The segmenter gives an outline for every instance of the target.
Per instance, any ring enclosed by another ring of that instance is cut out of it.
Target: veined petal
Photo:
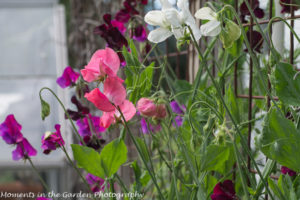
[[[165,40],[169,37],[172,36],[172,32],[165,28],[159,27],[161,28],[158,28],[150,32],[148,36],[148,39],[150,42],[157,43],[161,42]]]
[[[184,35],[184,31],[185,29],[181,27],[172,27],[172,32],[177,40],[178,39],[179,39],[183,37]]]
[[[180,15],[178,11],[174,8],[169,8],[171,9],[167,9],[163,10],[163,14],[164,13],[167,20],[172,26],[177,27],[181,27],[182,24]]]
[[[204,7],[200,9],[195,13],[195,17],[199,19],[206,20],[216,20],[217,16],[217,14],[210,8],[208,7]]]
[[[108,99],[113,103],[116,105],[121,105],[125,99],[126,97],[126,91],[123,85],[122,86],[122,82],[120,82],[118,78],[114,77],[109,77],[105,80],[104,85],[104,90],[103,92]]]
[[[145,16],[144,18],[145,22],[149,24],[150,25],[163,27],[167,27],[168,25],[167,21],[166,20],[165,16],[163,12],[159,10],[152,10],[154,11],[149,11]]]
[[[172,6],[169,2],[168,0],[160,0],[162,6],[162,10],[172,8]]]
[[[193,33],[196,40],[197,41],[200,39],[202,34],[201,34],[200,30],[196,24],[197,23],[192,23],[194,24],[189,24],[189,25],[191,28]]]
[[[120,60],[118,55],[113,49],[106,47],[107,48],[96,51],[92,57],[92,60],[94,57],[98,58],[102,58],[103,62],[104,65],[100,65],[100,69],[101,71],[101,67],[107,67],[111,69],[114,73],[115,74],[117,74],[118,71],[120,66]],[[103,71],[105,71],[104,69]]]
[[[126,121],[129,121],[136,113],[136,109],[134,105],[130,101],[126,100],[125,100],[121,106],[120,104],[120,109],[123,114],[124,117]],[[116,116],[119,117],[121,116],[119,112],[117,110],[116,112]]]
[[[84,97],[95,105],[98,109],[106,112],[110,112],[115,110],[115,108],[111,103],[107,97],[102,93],[100,91],[98,88],[96,88],[91,91],[92,92],[86,93]]]
[[[220,33],[221,29],[220,22],[216,20],[212,20],[205,24],[200,27],[201,34],[205,36],[212,36],[210,37],[216,36]]]
[[[100,119],[100,126],[105,128],[109,128],[110,125],[115,123],[115,116],[114,118],[115,111],[111,111],[113,112],[104,112],[101,118]]]

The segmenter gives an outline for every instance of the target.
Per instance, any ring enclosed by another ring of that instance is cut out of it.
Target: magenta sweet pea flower
[[[107,47],[106,49],[97,50],[93,55],[89,63],[85,67],[85,69],[82,69],[81,72],[82,75],[84,80],[88,82],[91,82],[99,80],[103,80],[106,76],[107,75],[110,77],[116,77],[120,66],[120,60],[118,54],[112,49]]]
[[[147,40],[147,34],[146,30],[143,25],[139,25],[137,26],[130,31],[130,37],[134,39],[135,40],[140,41],[138,42],[143,42]]]
[[[14,116],[14,115],[10,114],[12,115],[8,115],[5,120],[1,125],[0,123],[0,135],[7,144],[16,144],[22,141],[23,140],[23,136],[21,132],[22,127],[16,120]]]
[[[17,143],[17,147],[16,148],[12,153],[13,160],[27,159],[32,156],[36,156],[37,155],[37,151],[33,148],[26,138],[23,138],[23,140],[21,142]]]
[[[288,174],[290,176],[296,176],[297,174],[298,173],[294,171],[288,168],[289,167],[282,166],[281,169],[281,173],[284,174]]]
[[[116,20],[111,20],[111,24],[114,28],[115,27],[124,35],[127,29],[126,28],[124,25],[125,24]]]
[[[105,182],[102,178],[95,176],[91,174],[88,174],[86,177],[87,183],[90,185],[91,189],[94,193],[102,191],[102,193],[105,189],[105,187],[104,182]],[[109,183],[108,186],[109,188]]]
[[[211,194],[211,199],[214,200],[236,200],[238,199],[235,194],[236,194],[235,191],[233,182],[230,180],[226,180],[222,183],[223,182],[219,182],[214,188],[212,196]]]
[[[61,77],[57,78],[56,83],[57,81],[57,83],[61,88],[65,88],[70,86],[71,85],[75,84],[80,75],[80,74],[76,72],[69,66],[67,67],[66,67]]]
[[[43,149],[43,153],[45,154],[49,154],[52,150],[56,150],[56,148],[63,146],[65,143],[61,135],[60,128],[61,126],[58,124],[55,125],[56,132],[46,132],[42,137],[42,144],[41,148]]]

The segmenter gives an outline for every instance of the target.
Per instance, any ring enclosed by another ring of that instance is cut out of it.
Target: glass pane
[[[0,76],[9,75],[56,75],[56,68],[54,32],[54,26],[53,7],[48,7],[26,8],[1,8],[0,11],[0,35],[0,49],[2,50],[0,56]]]

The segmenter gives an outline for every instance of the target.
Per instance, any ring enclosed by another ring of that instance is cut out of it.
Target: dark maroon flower
[[[42,152],[45,154],[49,154],[52,150],[56,150],[56,148],[63,146],[65,143],[61,135],[60,128],[61,126],[58,124],[55,125],[56,132],[46,132],[45,135],[42,136],[42,144],[41,148],[45,151]]]
[[[139,25],[137,26],[133,29],[130,32],[130,37],[134,39],[135,40],[140,41],[138,42],[143,42],[147,40],[147,33],[143,25]]]
[[[120,22],[125,23],[127,23],[131,17],[129,13],[128,13],[126,9],[122,9],[116,13],[115,19]]]
[[[36,156],[37,152],[31,145],[26,138],[23,138],[23,140],[21,142],[17,143],[17,147],[16,148],[12,153],[13,160],[27,159],[32,156]]]
[[[299,6],[296,6],[294,1],[290,0],[280,0],[280,4],[282,7],[281,13],[291,13],[291,9],[295,10],[294,11],[299,9]],[[292,4],[294,5],[291,5]]]
[[[148,4],[148,0],[141,0],[141,2],[143,5],[147,5]]]
[[[14,115],[10,114],[12,115],[8,115],[5,120],[1,125],[0,123],[0,135],[7,144],[15,144],[22,141],[23,140],[23,136],[21,132],[22,127],[16,120],[14,116]]]
[[[264,17],[264,11],[260,8],[259,7],[259,2],[258,0],[254,0],[253,5],[253,11],[255,16],[260,19]],[[245,17],[246,16],[250,16],[250,12],[245,2],[243,2],[240,6],[240,11],[241,15],[240,17],[243,23],[245,23],[246,22]],[[249,4],[251,3],[248,0]]]
[[[71,101],[72,103],[76,105],[77,109],[77,111],[72,111],[74,110],[67,109],[67,111],[71,119],[73,119],[75,121],[81,118],[82,118],[90,112],[89,110],[90,109],[86,107],[81,104],[76,97],[77,96],[72,96]],[[65,116],[65,119],[67,119],[67,116]]]
[[[252,49],[258,52],[259,53],[261,53],[260,49],[262,48],[263,42],[262,35],[257,31],[253,31],[252,37],[251,48]],[[249,41],[250,41],[250,32],[249,30],[246,34]],[[246,53],[248,50],[249,49],[245,49]]]
[[[111,23],[113,27],[115,27],[124,35],[126,31],[126,27],[123,25],[125,24],[116,20],[112,20]]]
[[[222,183],[223,182],[219,182],[214,188],[212,196],[211,194],[211,199],[214,200],[235,200],[237,199],[235,191],[233,182],[230,180],[226,180]]]
[[[61,88],[65,88],[71,85],[75,84],[80,75],[80,74],[76,72],[69,66],[67,67],[66,67],[61,77],[57,78],[56,83],[57,81],[57,83]]]
[[[296,172],[288,168],[289,167],[282,166],[281,169],[281,173],[284,174],[288,174],[290,176],[295,176],[298,174]]]
[[[152,47],[151,44],[147,42],[143,50],[144,55],[145,54],[147,54],[151,51]]]
[[[98,192],[103,191],[105,190],[105,186],[104,182],[105,182],[102,178],[95,176],[91,174],[88,174],[86,177],[87,183],[90,185],[91,189],[94,193]],[[109,183],[108,186],[109,188]]]

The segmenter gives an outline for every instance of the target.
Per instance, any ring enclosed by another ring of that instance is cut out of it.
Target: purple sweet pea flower
[[[65,88],[71,85],[75,84],[80,75],[80,74],[76,72],[69,66],[67,67],[66,67],[61,77],[57,78],[56,83],[57,81],[57,83],[61,88]]]
[[[173,112],[177,114],[184,114],[184,112],[186,109],[184,105],[182,105],[180,106],[176,101],[172,101],[171,103],[170,101],[170,106]]]
[[[142,118],[140,122],[141,124],[141,129],[143,134],[149,134],[151,130],[152,134],[153,133],[157,132],[161,130],[161,126],[158,124],[159,125],[154,125],[149,123],[149,128],[147,123],[145,119],[146,118]]]
[[[1,125],[0,123],[0,135],[7,144],[16,144],[22,141],[23,140],[23,136],[21,132],[22,127],[16,120],[14,116],[14,115],[11,114],[7,116],[5,120]]]
[[[214,200],[234,200],[238,199],[235,194],[235,191],[233,182],[230,180],[225,180],[223,183],[219,182],[214,188],[212,196],[211,194],[211,199]]]
[[[82,119],[77,120],[76,123],[79,128],[78,131],[80,135],[83,139],[87,146],[88,146],[97,150],[101,147],[101,145],[105,143],[105,140],[101,139],[102,137],[102,133],[106,131],[106,130],[104,127],[100,126],[100,117],[94,116],[93,116],[89,114],[89,115]],[[90,126],[92,126],[92,130],[91,132]],[[94,136],[93,134],[94,132]]]
[[[60,128],[61,126],[58,124],[55,125],[56,132],[46,132],[45,135],[42,136],[42,144],[41,148],[45,151],[42,152],[45,154],[49,154],[52,150],[56,150],[56,148],[63,146],[65,143],[61,135]]]
[[[94,193],[102,191],[106,190],[105,189],[105,187],[104,182],[105,182],[102,178],[92,175],[93,174],[88,174],[86,177],[87,183],[90,185],[91,189]],[[109,188],[109,183],[108,186]]]
[[[175,118],[175,122],[176,124],[173,123],[173,126],[178,127],[182,126],[183,120],[184,119],[180,116],[176,116]]]
[[[135,40],[140,41],[138,42],[143,42],[147,40],[147,34],[146,30],[143,25],[139,25],[137,26],[132,30],[130,32],[130,37],[134,39]]]
[[[36,156],[37,152],[31,145],[26,138],[22,138],[24,139],[22,141],[18,143],[16,148],[12,153],[13,160],[17,161],[18,160],[22,159],[26,159],[30,157],[31,156]]]
[[[282,166],[281,169],[281,173],[284,174],[288,174],[290,176],[295,176],[298,174],[296,172],[288,168],[289,167]]]

